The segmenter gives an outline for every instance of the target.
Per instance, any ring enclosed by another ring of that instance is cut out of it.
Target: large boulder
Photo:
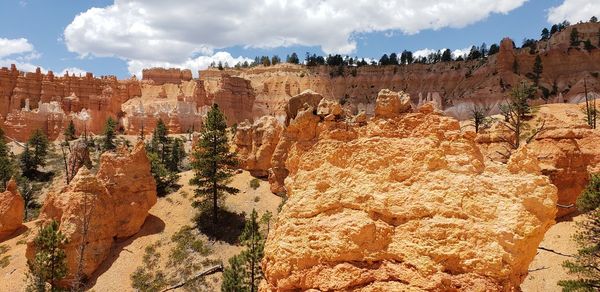
[[[147,157],[145,147],[143,142],[138,142],[130,154],[126,148],[121,148],[116,152],[108,152],[103,154],[100,159],[100,165],[97,176],[106,186],[115,201],[115,214],[118,228],[117,237],[128,237],[136,233],[140,229],[146,218],[150,209],[157,201],[156,184],[151,172],[151,167],[149,159]]]
[[[288,125],[291,120],[295,118],[300,110],[304,109],[307,105],[315,109],[316,109],[323,97],[322,95],[313,91],[308,89],[297,95],[290,98],[287,104],[285,109],[286,113],[286,125]]]
[[[386,89],[382,89],[378,94],[376,101],[375,112],[376,117],[388,118],[392,118],[396,116],[401,113],[410,112],[412,108],[410,101],[410,96],[402,92],[396,92]]]
[[[241,168],[248,170],[253,176],[264,177],[268,176],[268,169],[271,168],[271,161],[273,153],[279,141],[281,132],[283,127],[275,117],[268,116],[264,116],[256,120],[252,125],[248,122],[243,122],[238,125],[234,141],[239,159],[241,163]]]
[[[349,126],[345,123],[318,123],[315,137],[310,140],[287,140],[287,154],[281,166],[290,175],[284,180],[288,199],[267,239],[262,267],[265,275],[262,290],[277,291],[307,290],[330,291],[364,290],[369,291],[452,291],[465,289],[475,291],[515,291],[528,272],[528,267],[546,230],[553,224],[556,211],[557,190],[540,171],[536,158],[523,147],[507,165],[486,160],[478,148],[473,132],[461,132],[458,121],[435,113],[418,112],[401,115],[393,119],[373,119],[363,126]]]
[[[0,240],[7,236],[8,236],[21,227],[24,217],[24,201],[17,189],[16,181],[12,178],[7,184],[6,191],[0,194]]]

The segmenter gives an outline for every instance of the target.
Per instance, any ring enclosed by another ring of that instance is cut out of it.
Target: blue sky
[[[0,66],[16,61],[24,71],[39,66],[59,73],[68,67],[77,72],[89,71],[99,75],[116,75],[121,78],[128,77],[145,67],[158,65],[188,67],[194,70],[201,69],[213,60],[227,60],[233,62],[258,55],[286,55],[294,51],[303,57],[306,51],[319,54],[341,53],[353,56],[379,58],[383,53],[398,52],[406,49],[414,51],[425,49],[462,49],[485,42],[489,45],[497,42],[506,36],[513,38],[518,45],[523,38],[538,38],[541,29],[560,19],[567,19],[573,22],[583,19],[587,20],[593,14],[600,16],[600,1],[592,0],[460,0],[428,1],[399,0],[391,4],[376,0],[347,5],[339,0],[322,1],[304,0],[291,4],[281,0],[274,6],[271,1],[257,0],[198,1],[122,0],[117,1],[101,0],[84,1],[68,0],[5,0],[0,3],[0,43],[6,48],[13,46],[12,50],[0,48]]]

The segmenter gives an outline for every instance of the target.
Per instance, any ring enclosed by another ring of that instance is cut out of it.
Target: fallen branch
[[[559,204],[557,203],[556,205],[561,208],[567,208],[565,209],[572,208],[576,205],[575,204],[565,205]]]
[[[570,257],[575,257],[572,255],[564,254],[551,249],[550,249],[543,247],[539,246],[541,247],[538,247],[538,249],[553,253],[561,256]]]
[[[537,268],[532,270],[528,270],[529,273],[542,270],[548,269],[548,267],[540,267],[542,268]]]
[[[213,274],[217,272],[222,272],[223,270],[223,266],[221,265],[216,265],[196,275],[190,279],[186,281],[181,282],[175,285],[161,291],[162,292],[164,292],[176,289],[182,287],[189,282],[193,281],[201,277],[207,276]]]

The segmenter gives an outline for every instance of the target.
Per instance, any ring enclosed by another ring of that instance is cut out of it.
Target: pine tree
[[[167,137],[168,131],[162,119],[159,119],[154,130],[151,142],[151,150],[159,155],[160,161],[165,165],[169,152],[169,148],[170,140],[168,136]]]
[[[478,105],[474,105],[470,110],[471,118],[473,122],[473,126],[475,127],[475,133],[479,133],[480,129],[485,126],[488,122],[488,120],[486,116],[489,112],[490,108],[488,107]]]
[[[6,188],[6,184],[14,174],[14,170],[12,161],[9,155],[10,151],[4,137],[4,132],[0,128],[0,192]]]
[[[447,62],[452,61],[452,54],[450,50],[448,49],[447,49],[442,53],[441,60],[443,62]]]
[[[21,170],[24,176],[28,178],[32,178],[36,171],[38,166],[35,160],[34,155],[30,148],[29,143],[26,143],[25,146],[24,150],[21,154],[19,158],[20,162]]]
[[[585,219],[579,225],[579,229],[574,238],[578,245],[579,249],[573,260],[563,262],[563,266],[567,269],[569,274],[577,275],[579,279],[573,280],[563,280],[558,282],[558,285],[563,287],[563,291],[596,291],[600,290],[600,241],[598,240],[600,237],[600,175],[593,175],[589,183],[584,191],[577,200],[577,206],[580,211],[589,213],[584,215]]]
[[[537,55],[533,66],[534,80],[534,84],[537,86],[541,75],[543,71],[543,67],[542,62],[540,55]]]
[[[171,150],[171,154],[169,160],[168,167],[170,171],[175,172],[179,171],[179,168],[181,164],[181,162],[185,156],[186,155],[183,143],[181,139],[177,138],[178,139],[174,139],[172,145]]]
[[[192,166],[195,171],[194,177],[190,180],[190,184],[196,185],[195,196],[206,196],[205,203],[212,203],[213,221],[215,225],[218,223],[218,202],[221,197],[228,194],[236,194],[240,191],[235,188],[227,186],[227,183],[233,175],[234,168],[237,166],[237,159],[234,153],[230,152],[226,131],[227,127],[224,114],[220,110],[217,104],[213,104],[212,108],[207,114],[197,147],[193,155],[194,160]]]
[[[66,141],[71,141],[76,139],[76,135],[75,137],[76,131],[75,126],[73,120],[70,120],[69,124],[68,125],[65,129],[64,132],[64,136]]]
[[[66,243],[66,238],[59,229],[59,225],[57,221],[53,220],[42,228],[34,239],[35,253],[33,260],[28,262],[29,270],[29,286],[31,290],[38,291],[45,291],[45,282],[49,283],[51,287],[51,291],[58,291],[57,283],[66,276],[67,272],[66,261],[66,256],[63,247]]]
[[[532,98],[535,91],[533,87],[524,82],[512,89],[508,102],[500,106],[500,110],[505,117],[506,123],[501,124],[513,133],[512,138],[504,141],[512,146],[513,149],[518,149],[521,144],[521,140],[527,126],[524,122],[524,118],[531,113],[531,108],[528,103],[528,100]],[[543,129],[543,123],[541,128],[534,132],[535,135]],[[531,139],[533,136],[532,136],[527,139]]]
[[[35,164],[40,166],[44,166],[46,162],[46,158],[49,146],[48,140],[45,134],[39,129],[34,131],[28,141],[29,145],[33,148],[33,160]]]
[[[244,277],[244,273],[243,260],[240,254],[229,258],[229,267],[225,268],[223,272],[223,280],[221,288],[221,292],[234,292],[247,291],[247,290],[243,282]]]
[[[541,40],[546,40],[548,39],[550,35],[550,31],[546,28],[544,28],[541,33]]]
[[[264,255],[264,237],[261,232],[257,212],[253,209],[249,220],[246,221],[243,231],[239,238],[240,242],[246,248],[239,254],[229,259],[230,267],[224,269],[222,291],[258,291],[258,286],[263,276],[260,263]]]
[[[104,137],[103,142],[103,147],[102,147],[104,151],[116,149],[116,145],[114,141],[116,134],[115,129],[116,131],[116,121],[111,118],[113,117],[109,117],[106,122],[105,125],[103,132]]]

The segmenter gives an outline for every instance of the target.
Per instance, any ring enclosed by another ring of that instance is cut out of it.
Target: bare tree
[[[596,107],[596,99],[595,97],[590,101],[587,88],[587,82],[585,78],[584,81],[584,87],[585,93],[586,109],[585,107],[586,118],[587,124],[593,129],[597,128],[596,127],[597,113],[598,111]]]
[[[94,203],[96,198],[94,194],[84,193],[83,198],[81,218],[81,227],[80,231],[81,237],[81,242],[78,247],[78,251],[77,268],[74,281],[73,280],[72,290],[77,292],[84,291],[85,287],[85,276],[84,272],[85,258],[85,251],[88,244],[88,237],[90,226]]]
[[[489,120],[487,116],[490,110],[489,106],[475,104],[470,110],[470,115],[473,122],[473,126],[475,127],[475,133],[479,133],[480,129],[487,126],[489,124]]]

